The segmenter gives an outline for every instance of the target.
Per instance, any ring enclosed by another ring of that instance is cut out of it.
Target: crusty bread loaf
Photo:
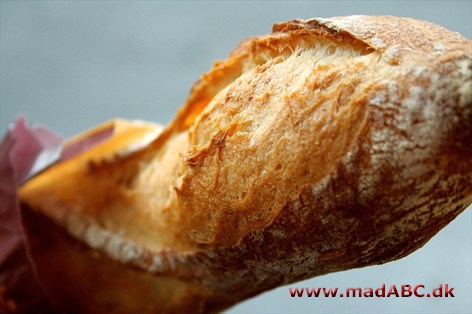
[[[295,20],[275,24],[270,35],[245,39],[225,61],[220,61],[194,85],[186,102],[173,121],[160,133],[153,127],[139,127],[139,137],[131,123],[123,130],[133,141],[108,142],[85,154],[55,166],[23,186],[20,195],[30,251],[46,291],[61,309],[83,312],[139,312],[218,311],[239,301],[279,285],[331,272],[382,263],[403,257],[420,247],[468,206],[472,199],[472,43],[458,34],[424,21],[386,16],[351,16],[328,19]],[[154,138],[149,145],[128,149],[135,138],[142,138],[144,133]]]

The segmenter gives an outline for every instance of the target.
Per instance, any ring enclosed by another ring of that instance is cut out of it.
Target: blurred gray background
[[[66,137],[114,117],[146,120],[167,123],[184,101],[193,82],[217,60],[225,57],[244,38],[269,32],[273,23],[294,18],[326,17],[357,14],[390,15],[413,17],[431,21],[458,32],[470,39],[472,35],[472,1],[407,1],[255,2],[113,2],[109,1],[93,2],[1,1],[1,130],[2,136],[18,114],[25,114],[31,122],[45,125]],[[429,313],[472,313],[472,257],[472,219],[470,208],[420,250],[402,260],[379,266],[337,273],[290,285],[290,287],[378,287],[382,284],[423,284],[428,287],[447,283],[454,288],[455,298],[343,298],[291,298],[285,286],[247,301],[229,310],[228,313]]]

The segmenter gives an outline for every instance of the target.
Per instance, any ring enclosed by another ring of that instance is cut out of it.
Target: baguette
[[[277,286],[332,272],[384,263],[403,257],[419,248],[467,207],[472,200],[472,43],[460,35],[428,22],[388,16],[349,16],[326,19],[294,20],[275,24],[271,34],[246,39],[223,61],[219,61],[195,83],[186,102],[172,122],[161,130],[156,126],[120,122],[123,127],[113,139],[77,157],[54,166],[22,186],[19,193],[28,246],[39,280],[52,300],[62,311],[86,313],[130,313],[215,312]],[[146,137],[145,145],[134,145]]]

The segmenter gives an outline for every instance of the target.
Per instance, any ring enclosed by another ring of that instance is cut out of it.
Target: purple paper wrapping
[[[61,137],[43,127],[29,126],[25,117],[19,117],[12,125],[1,143],[0,150],[0,276],[0,313],[55,313],[54,307],[43,292],[40,284],[34,274],[34,262],[29,256],[26,248],[17,195],[17,188],[28,179],[55,163],[69,159],[87,150],[113,135],[113,127],[108,128],[83,139],[68,146],[63,149],[63,141]]]

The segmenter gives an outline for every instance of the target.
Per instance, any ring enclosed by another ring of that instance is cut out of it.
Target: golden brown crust
[[[148,146],[124,158],[66,176],[54,168],[22,188],[21,197],[24,206],[40,212],[66,229],[70,235],[112,258],[155,274],[155,278],[171,277],[192,287],[199,286],[207,295],[198,297],[204,310],[217,310],[278,285],[330,272],[386,262],[404,256],[420,247],[472,202],[472,144],[472,46],[470,41],[437,25],[412,19],[391,17],[352,16],[327,19],[296,20],[275,24],[271,34],[242,41],[226,61],[220,61],[194,85],[186,102],[174,121]],[[176,310],[163,305],[162,311]]]

